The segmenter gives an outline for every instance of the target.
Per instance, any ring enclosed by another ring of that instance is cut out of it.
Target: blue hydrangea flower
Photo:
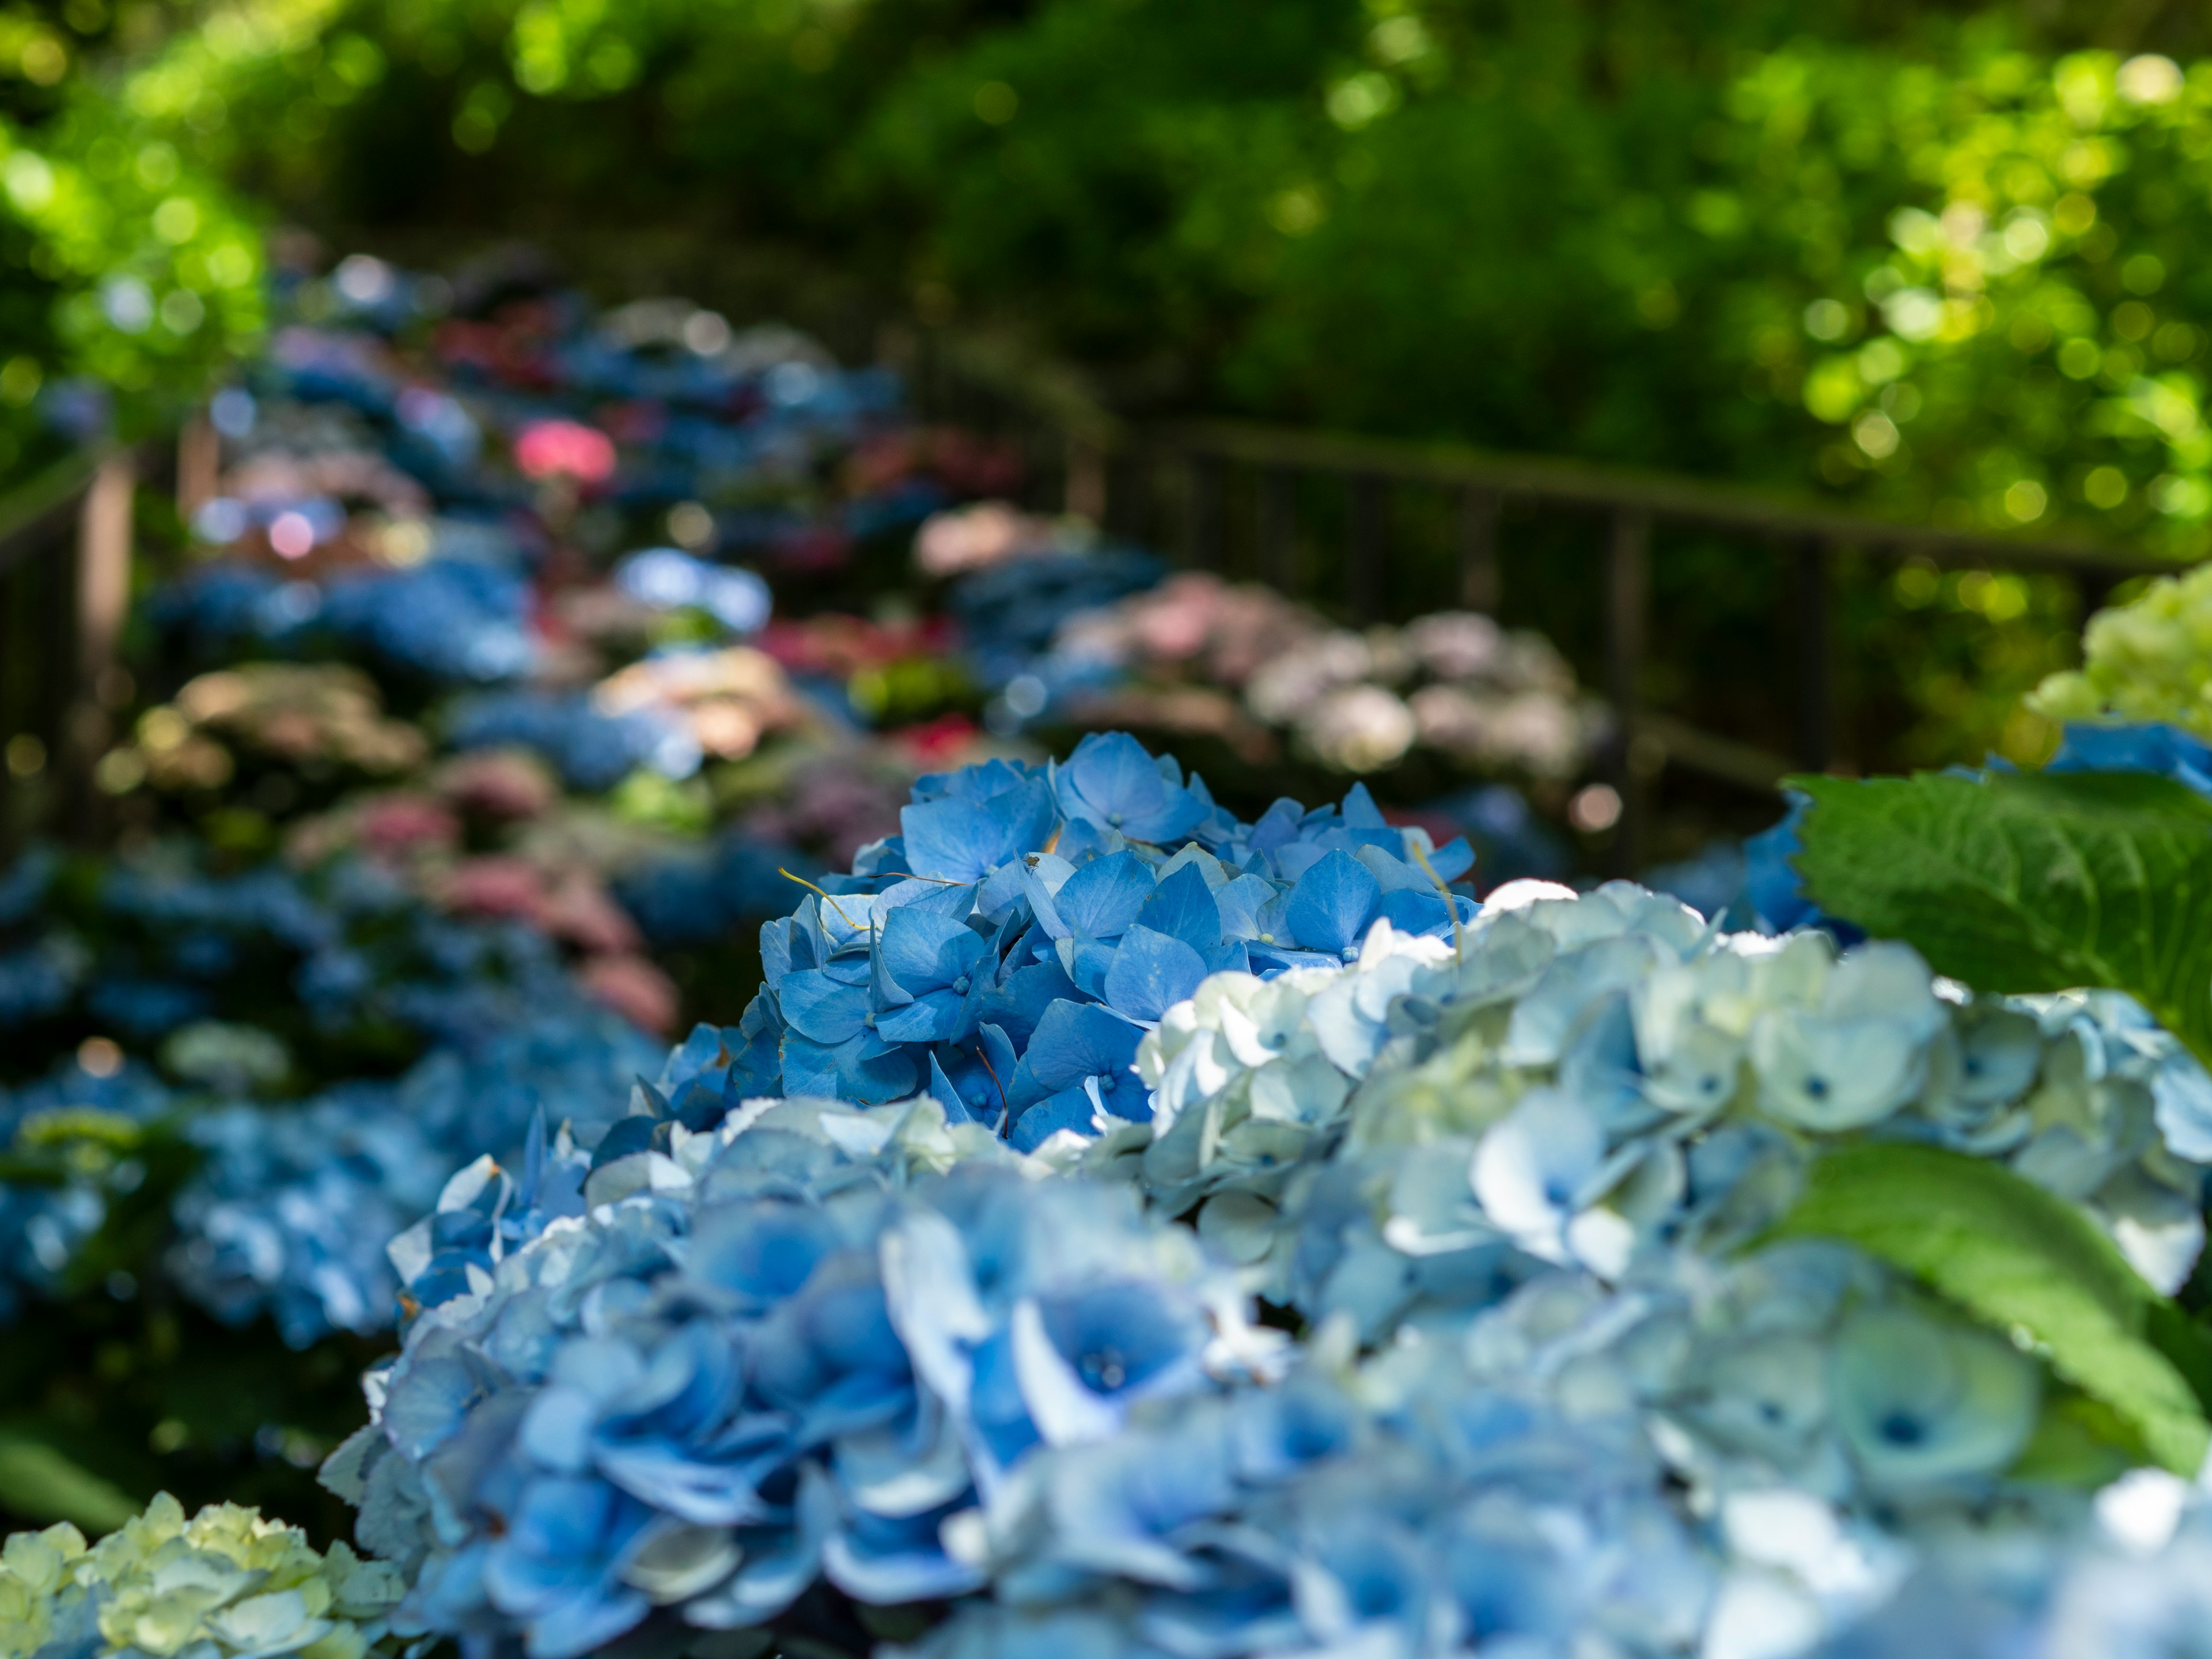
[[[398,1023],[435,1046],[402,1077],[285,1103],[183,1099],[133,1066],[105,1081],[68,1073],[0,1101],[0,1126],[52,1184],[0,1186],[1,1296],[58,1283],[149,1133],[183,1133],[204,1159],[177,1200],[170,1274],[226,1320],[271,1316],[295,1344],[402,1317],[401,1352],[367,1379],[372,1420],[325,1472],[410,1589],[399,1632],[544,1659],[607,1652],[726,1659],[805,1646],[837,1603],[943,1609],[927,1659],[1249,1659],[1287,1654],[1746,1658],[1814,1652],[2179,1652],[2202,1626],[2210,1520],[2187,1482],[2140,1470],[2096,1492],[2052,1475],[2083,1420],[2033,1354],[1843,1245],[1765,1243],[1831,1146],[1897,1139],[1993,1160],[2080,1208],[2157,1289],[2185,1284],[2203,1251],[2212,1079],[2138,1007],[2106,993],[1994,999],[1935,980],[1912,952],[1849,933],[1739,935],[1635,888],[1508,887],[1474,907],[1467,848],[1389,823],[1364,789],[1240,823],[1173,759],[1101,733],[1046,767],[1001,761],[921,780],[899,828],[762,930],[764,987],[735,1027],[702,1027],[665,1056],[568,1001],[542,940],[422,915],[364,869],[212,875],[171,857],[114,871],[88,923],[40,873],[0,881],[0,1018],[93,1012],[149,1042],[228,1002],[249,971],[289,974],[322,1039]],[[364,410],[440,490],[496,511],[503,486],[468,473],[484,432],[580,398],[652,399],[667,419],[621,456],[615,499],[647,508],[852,441],[893,392],[794,354],[683,351],[684,308],[570,320],[544,360],[556,392],[473,405],[399,382],[360,336],[299,332],[270,386]],[[164,599],[176,627],[299,650],[360,650],[437,684],[506,681],[532,656],[513,538],[447,518],[427,565],[310,583],[214,567]],[[698,763],[684,735],[526,691],[457,706],[457,739],[536,741],[580,781]],[[956,592],[987,681],[1135,566],[1119,553],[1006,565]],[[2212,793],[2205,745],[2162,727],[2072,729],[2056,766],[2155,771]],[[649,887],[679,928],[734,915],[757,865],[724,848]],[[728,571],[661,549],[625,568],[634,590],[704,595],[733,627],[759,610]],[[1771,929],[1819,926],[1790,868],[1795,817],[1747,849],[1747,882]],[[777,506],[708,515],[725,550],[804,530],[803,514]],[[390,332],[414,313],[393,299],[342,306],[347,327]],[[0,1604],[48,1562],[17,1540],[0,1562]],[[856,505],[845,527],[899,522],[914,495]],[[252,1079],[175,1061],[172,1075],[220,1092]]]
[[[1152,1108],[1129,1073],[1141,1036],[1212,975],[1342,963],[1379,921],[1439,938],[1473,918],[1473,902],[1448,888],[1472,863],[1464,842],[1436,849],[1420,830],[1391,827],[1360,787],[1340,807],[1310,811],[1284,800],[1254,826],[1221,813],[1199,781],[1122,734],[1093,734],[1065,763],[1040,769],[1000,760],[920,781],[896,836],[863,851],[851,876],[827,878],[791,915],[763,929],[765,988],[748,1017],[752,1041],[775,1035],[778,1069],[757,1076],[763,1091],[884,1103],[927,1087],[956,1118],[994,1123],[1018,1149],[1033,1150],[1065,1131],[1084,1139],[1150,1118]],[[1379,1000],[1362,1033],[1379,1031]]]
[[[221,562],[204,565],[160,589],[149,606],[157,627],[185,641],[191,655],[203,661],[235,654],[240,647],[278,647],[289,653],[316,645],[362,650],[392,667],[437,682],[466,684],[511,680],[528,671],[537,657],[528,625],[529,591],[518,574],[480,557],[434,557],[410,569],[351,570],[322,583],[286,579],[261,567]],[[439,539],[455,543],[470,538],[441,523]],[[520,548],[503,549],[509,562],[519,560]]]
[[[1052,787],[1060,809],[1065,817],[1140,842],[1166,843],[1183,840],[1210,812],[1212,802],[1200,790],[1183,786],[1179,766],[1169,757],[1156,760],[1127,733],[1093,733],[1083,738],[1067,761],[1054,767]]]
[[[459,750],[521,746],[544,756],[574,788],[593,791],[609,789],[641,765],[678,779],[696,771],[702,755],[688,729],[651,708],[612,715],[596,709],[586,694],[513,690],[477,693],[453,702],[446,714],[447,740]]]
[[[241,1103],[192,1117],[187,1133],[206,1160],[175,1201],[173,1215],[179,1237],[166,1260],[168,1271],[195,1302],[229,1323],[240,1324],[267,1310],[289,1344],[302,1349],[335,1329],[370,1334],[392,1328],[398,1285],[380,1243],[398,1233],[434,1201],[448,1158],[395,1103],[390,1086],[364,1084],[338,1089],[305,1107],[275,1109]]]
[[[945,1545],[986,1485],[1015,1476],[1042,1449],[1109,1437],[1138,1405],[1207,1392],[1237,1370],[1216,1350],[1257,1352],[1237,1294],[1179,1231],[1142,1217],[1127,1193],[1099,1186],[1051,1191],[987,1158],[939,1177],[926,1172],[945,1117],[923,1102],[887,1117],[785,1104],[635,1157],[663,1172],[624,1197],[565,1220],[544,1211],[499,1249],[466,1263],[465,1284],[422,1308],[398,1358],[373,1379],[374,1423],[335,1457],[325,1479],[362,1506],[362,1538],[404,1563],[414,1588],[395,1627],[420,1634],[516,1630],[532,1655],[568,1659],[633,1630],[751,1627],[775,1617],[819,1577],[867,1601],[937,1599],[973,1590],[980,1575]],[[485,1220],[489,1182],[453,1192],[423,1240]],[[437,1253],[398,1252],[424,1291],[449,1274]]]
[[[240,1325],[267,1311],[290,1345],[304,1348],[336,1329],[370,1334],[393,1326],[404,1285],[416,1303],[443,1301],[495,1266],[506,1249],[559,1215],[578,1213],[596,1147],[612,1158],[629,1148],[613,1133],[630,1115],[638,1073],[652,1065],[654,1044],[602,1011],[553,1007],[522,1026],[483,1032],[465,1048],[436,1048],[394,1084],[344,1084],[300,1104],[232,1104],[191,1117],[185,1131],[205,1160],[177,1196],[173,1212],[179,1236],[164,1264],[186,1292],[220,1319]],[[548,1130],[550,1111],[564,1114],[557,1130]],[[723,1112],[717,1077],[714,1118]]]
[[[1716,1564],[1651,1493],[1652,1467],[1618,1425],[1586,1420],[1573,1428],[1478,1384],[1449,1364],[1393,1376],[1381,1365],[1347,1389],[1310,1370],[1297,1374],[1281,1395],[1255,1390],[1182,1402],[1110,1440],[1056,1449],[1031,1462],[986,1513],[978,1547],[993,1573],[994,1599],[963,1610],[928,1639],[924,1653],[954,1656],[1059,1648],[1232,1654],[1321,1650],[1352,1644],[1391,1652],[1454,1651],[1475,1644],[1529,1650],[1682,1651],[1696,1642]]]
[[[453,1172],[488,1157],[526,1170],[533,1120],[549,1113],[584,1161],[629,1108],[635,1080],[661,1071],[661,1048],[611,1012],[583,1001],[552,948],[531,931],[440,918],[366,866],[343,862],[306,876],[276,866],[216,874],[178,846],[161,846],[58,883],[52,858],[35,859],[22,920],[82,953],[86,999],[64,1010],[99,1018],[131,1048],[158,1055],[170,1085],[134,1061],[104,1080],[65,1066],[0,1105],[0,1142],[36,1179],[0,1186],[0,1316],[56,1289],[116,1195],[145,1176],[140,1138],[179,1133],[200,1156],[173,1200],[172,1244],[135,1271],[162,1273],[216,1318],[239,1324],[271,1316],[286,1341],[303,1348],[338,1330],[370,1334],[392,1327],[399,1285],[385,1245],[432,1207]],[[266,983],[288,974],[303,992],[309,1030],[342,1052],[358,1039],[387,1050],[395,1036],[416,1042],[422,1057],[394,1082],[346,1081],[295,1103],[274,1099],[288,1081],[287,1045],[250,1022],[266,1016]]]
[[[2202,794],[2212,795],[2212,747],[2197,736],[2166,723],[2068,722],[2063,727],[2061,744],[2045,768],[2051,771],[2142,772],[2174,780]]]

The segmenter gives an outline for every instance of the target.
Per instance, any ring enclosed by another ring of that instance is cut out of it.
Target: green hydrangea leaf
[[[137,1514],[140,1505],[112,1483],[88,1471],[46,1442],[0,1431],[0,1508],[39,1522],[69,1521],[94,1534],[111,1532]]]
[[[2152,1461],[2131,1424],[2103,1403],[2075,1389],[2054,1389],[2045,1402],[2034,1434],[2008,1474],[2014,1479],[2093,1491]]]
[[[1908,1274],[2045,1358],[2057,1376],[2121,1415],[2155,1462],[2179,1474],[2195,1475],[2212,1440],[2203,1406],[2191,1382],[2202,1334],[2133,1270],[2114,1244],[2076,1207],[1995,1164],[1937,1148],[1886,1142],[1843,1148],[1813,1164],[1805,1193],[1778,1230],[1784,1235],[1826,1237],[1852,1243]]]
[[[2144,775],[2081,774],[1972,778],[1933,775],[1861,781],[1815,777],[1790,781],[1813,799],[1796,862],[1813,900],[1872,934],[1913,944],[1936,969],[1987,992],[2034,993],[2089,987],[2127,991],[2206,1062],[2212,1063],[2212,803],[2176,782]]]

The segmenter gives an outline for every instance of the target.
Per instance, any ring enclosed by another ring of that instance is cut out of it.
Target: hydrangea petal
[[[1300,877],[1284,913],[1298,944],[1312,950],[1342,955],[1355,947],[1379,912],[1382,893],[1372,873],[1349,854],[1340,850],[1327,854]]]

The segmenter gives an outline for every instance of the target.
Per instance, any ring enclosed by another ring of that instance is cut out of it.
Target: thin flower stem
[[[836,898],[818,885],[799,876],[781,866],[778,866],[778,873],[815,893],[831,907],[848,927],[856,931],[863,931],[862,925],[854,921],[837,903]],[[866,931],[873,931],[873,923],[866,924]]]
[[[1464,963],[1464,938],[1454,895],[1433,866],[1425,853],[1408,837],[1406,843],[1422,869],[1437,885],[1446,905],[1453,932],[1455,960]]]
[[[1001,1099],[1002,1115],[1000,1130],[1002,1135],[1009,1133],[1011,1127],[1011,1111],[1004,1084],[991,1064],[984,1046],[979,1042],[975,1054],[997,1088]]]

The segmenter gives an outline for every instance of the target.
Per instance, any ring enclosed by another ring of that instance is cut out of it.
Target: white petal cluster
[[[1992,1159],[2087,1209],[2154,1286],[2169,1292],[2185,1279],[2203,1246],[2201,1160],[2212,1156],[2212,1077],[2130,1000],[2114,992],[1984,997],[1936,977],[1908,946],[1877,942],[1840,952],[1826,934],[1721,933],[1675,902],[1620,883],[1583,896],[1524,883],[1495,898],[1459,941],[1395,936],[1382,924],[1355,963],[1260,979],[1219,974],[1164,1017],[1137,1061],[1156,1109],[1144,1174],[1170,1205],[1232,1184],[1263,1142],[1273,1169],[1322,1132],[1341,1133],[1348,1152],[1425,1166],[1394,1188],[1420,1201],[1392,1212],[1382,1231],[1414,1247],[1462,1227],[1431,1212],[1439,1201],[1538,1256],[1618,1276],[1636,1250],[1741,1241],[1780,1218],[1810,1157],[1854,1137],[1909,1139]]]

